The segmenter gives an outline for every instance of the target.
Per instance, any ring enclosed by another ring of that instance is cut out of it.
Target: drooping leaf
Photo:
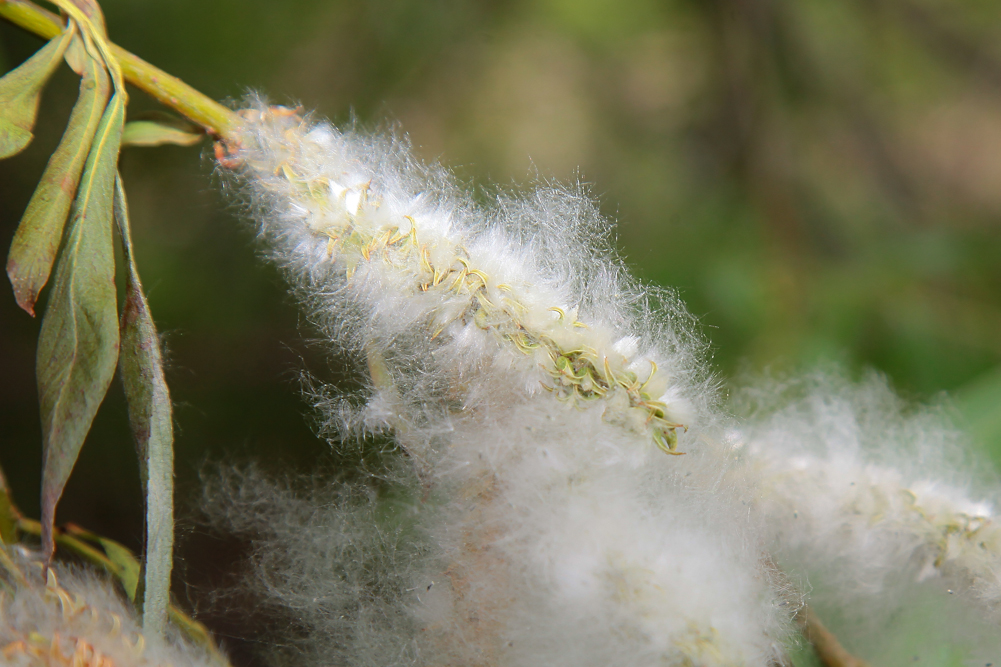
[[[7,271],[18,305],[32,316],[38,295],[50,276],[65,224],[90,147],[110,94],[110,80],[103,67],[94,58],[86,57],[79,97],[72,110],[66,131],[52,156],[27,207],[13,239],[8,257]]]
[[[158,337],[139,278],[134,257],[124,189],[118,176],[115,183],[115,214],[123,243],[127,267],[125,300],[121,318],[121,348],[119,360],[120,373],[129,411],[129,416],[143,472],[146,495],[146,535],[143,622],[144,631],[162,636],[166,630],[172,562],[173,534],[173,448],[172,409],[168,388],[165,380]]]
[[[183,119],[164,113],[159,113],[148,118],[142,118],[126,123],[123,138],[123,145],[149,147],[170,144],[185,146],[193,145],[201,140],[205,136],[203,131],[198,126]]]
[[[118,355],[119,339],[117,316],[113,240],[113,192],[124,114],[124,102],[117,92],[108,104],[95,136],[79,187],[65,246],[56,269],[53,288],[40,331],[37,356],[37,375],[43,436],[44,456],[41,505],[42,509],[43,548],[48,558],[54,551],[53,532],[56,506],[99,406],[113,377]]]
[[[24,149],[30,142],[39,104],[41,92],[49,78],[58,66],[73,34],[73,30],[65,30],[17,68],[0,78],[0,158],[10,157]]]

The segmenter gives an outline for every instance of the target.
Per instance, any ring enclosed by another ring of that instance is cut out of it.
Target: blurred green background
[[[103,3],[112,39],[217,99],[239,100],[249,89],[364,127],[397,127],[410,136],[420,157],[450,165],[470,187],[494,183],[519,190],[540,178],[586,181],[617,228],[620,251],[641,278],[674,287],[703,322],[717,372],[725,379],[745,370],[795,370],[833,361],[856,373],[875,367],[905,396],[920,401],[948,399],[980,447],[1001,462],[1001,4],[993,0],[490,0],[171,0],[167,2],[108,0]],[[257,459],[269,468],[309,470],[324,466],[327,445],[313,435],[296,380],[300,368],[336,378],[336,363],[326,360],[274,271],[257,259],[253,234],[212,174],[211,146],[125,150],[121,164],[130,201],[140,270],[167,347],[176,416],[181,543],[178,593],[197,606],[240,551],[240,544],[210,543],[197,526],[198,474],[207,461]],[[138,479],[119,387],[111,388],[58,514],[137,548],[142,530]],[[41,447],[32,366],[39,322],[19,312],[8,290],[0,298],[0,458],[21,507],[36,516]],[[61,71],[47,92],[31,150],[0,164],[0,244],[5,248],[73,103],[77,80]],[[0,69],[16,66],[41,43],[7,24],[0,25]],[[137,92],[130,113],[156,107]]]

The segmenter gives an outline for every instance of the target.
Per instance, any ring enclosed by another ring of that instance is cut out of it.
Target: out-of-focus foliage
[[[333,118],[373,126],[398,122],[423,156],[453,165],[469,183],[497,182],[519,188],[537,177],[591,182],[608,215],[618,219],[621,250],[643,278],[676,287],[705,325],[718,371],[727,378],[745,367],[791,369],[826,361],[881,369],[904,394],[923,400],[949,390],[980,441],[1001,461],[1001,142],[1001,3],[983,0],[655,0],[427,1],[106,0],[103,5],[112,39],[214,97],[239,99],[249,87]],[[310,336],[272,273],[253,258],[253,238],[216,194],[208,161],[189,149],[125,150],[121,169],[133,208],[135,250],[154,317],[167,338],[169,380],[176,405],[178,482],[194,489],[197,468],[206,457],[263,456],[269,466],[314,466],[326,450],[302,419],[295,378],[300,366],[335,380],[338,370],[299,341]],[[59,515],[137,547],[142,533],[138,476],[115,454],[127,438],[121,390],[115,389],[97,421]],[[0,453],[17,500],[33,515],[38,482],[39,430],[32,377],[37,324],[19,311],[9,293],[0,304]],[[8,241],[58,137],[76,91],[72,76],[57,71],[28,151],[0,165],[0,242]],[[11,68],[38,48],[39,41],[0,25],[0,62]],[[140,100],[130,111],[156,107]]]

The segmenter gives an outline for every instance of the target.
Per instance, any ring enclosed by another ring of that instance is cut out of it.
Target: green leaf
[[[54,38],[19,67],[0,78],[0,159],[12,156],[25,148],[33,138],[32,131],[37,114],[42,89],[49,78],[58,66],[73,34],[73,30],[66,30],[58,36]]]
[[[123,145],[149,147],[169,144],[188,146],[196,144],[205,136],[198,126],[179,118],[166,114],[158,114],[156,118],[149,118],[139,119],[126,123],[123,138]]]
[[[37,375],[44,448],[42,484],[42,539],[44,552],[50,559],[54,550],[53,533],[56,506],[99,406],[113,377],[118,355],[119,339],[117,317],[113,237],[113,191],[124,116],[124,103],[120,94],[115,93],[105,110],[84,169],[65,246],[56,269],[54,283],[40,332],[37,356]]]
[[[115,183],[115,213],[123,244],[127,266],[126,283],[126,298],[121,317],[121,347],[119,366],[122,382],[128,405],[130,421],[144,475],[146,495],[146,534],[143,624],[145,632],[161,636],[165,633],[168,612],[173,542],[173,452],[172,407],[163,369],[158,336],[138,274],[134,257],[125,195],[119,175]]]
[[[128,548],[113,540],[100,537],[99,542],[108,558],[119,568],[119,578],[130,601],[135,601],[140,575],[140,564],[136,557]]]
[[[66,221],[90,147],[110,94],[110,80],[102,65],[92,58],[87,56],[80,86],[80,95],[72,110],[66,131],[52,156],[27,207],[13,239],[8,257],[7,271],[18,305],[32,316],[38,295],[50,276]]]

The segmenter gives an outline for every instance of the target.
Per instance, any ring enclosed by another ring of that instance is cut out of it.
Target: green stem
[[[179,79],[170,75],[113,43],[110,50],[122,69],[125,80],[204,128],[209,134],[222,139],[231,139],[242,121],[239,115],[193,88]],[[45,39],[50,39],[63,31],[63,22],[59,16],[42,8],[28,0],[0,0],[0,17]]]

